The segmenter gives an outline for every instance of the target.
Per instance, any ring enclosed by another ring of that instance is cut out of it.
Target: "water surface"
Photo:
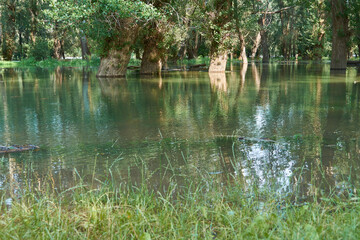
[[[86,68],[26,69],[0,69],[0,144],[33,144],[41,147],[40,151],[0,155],[0,190],[15,194],[26,186],[39,187],[46,185],[62,190],[72,187],[80,177],[86,182],[95,185],[105,181],[141,181],[144,162],[150,172],[156,172],[148,180],[148,184],[156,187],[168,182],[172,173],[193,178],[205,173],[220,181],[225,181],[230,174],[242,179],[245,184],[272,189],[280,193],[291,193],[296,191],[307,197],[315,191],[329,191],[336,188],[340,192],[359,186],[359,178],[356,173],[360,170],[360,72],[355,68],[349,68],[346,73],[331,73],[327,64],[280,64],[258,65],[254,64],[235,66],[234,71],[223,74],[209,74],[205,72],[168,72],[159,77],[143,77],[131,72],[126,79],[99,79],[95,77],[96,69]],[[45,177],[53,180],[44,182]]]

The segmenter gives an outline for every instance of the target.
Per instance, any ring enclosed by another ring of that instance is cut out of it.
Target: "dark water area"
[[[296,192],[305,198],[317,192],[352,192],[359,185],[360,157],[360,72],[355,68],[349,68],[346,73],[332,73],[328,64],[279,64],[257,65],[253,64],[234,66],[232,71],[225,74],[210,74],[206,72],[168,72],[159,77],[143,77],[131,72],[126,79],[96,79],[96,69],[85,68],[27,69],[0,69],[0,145],[31,144],[40,146],[40,151],[5,154],[0,155],[0,191],[6,191],[13,197],[26,188],[49,186],[61,192],[76,185],[81,177],[86,184],[100,186],[102,181],[112,181],[117,184],[126,181],[140,182],[144,177],[144,166],[150,174],[145,180],[154,188],[168,184],[173,175],[196,179],[199,175],[207,174],[217,181],[226,181],[230,175],[242,179],[245,185],[272,190],[277,193],[290,194]]]

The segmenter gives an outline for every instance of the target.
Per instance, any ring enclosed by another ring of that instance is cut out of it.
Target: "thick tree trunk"
[[[108,49],[105,55],[101,59],[100,66],[97,73],[97,77],[124,77],[126,74],[127,66],[130,60],[131,54],[131,48],[137,38],[138,28],[136,24],[134,19],[129,18],[127,19],[123,19],[121,24],[122,28],[119,31],[118,36],[111,39],[107,39],[107,45]]]
[[[248,63],[248,61],[246,53],[246,46],[245,39],[242,33],[239,31],[238,35],[239,33],[240,47],[240,56],[239,60],[242,60],[243,63]]]
[[[56,38],[54,40],[54,58],[57,59],[61,59],[61,40]]]
[[[268,45],[267,34],[266,30],[261,30],[261,42],[263,58],[262,61],[264,63],[268,63],[270,60],[269,47]]]
[[[253,44],[251,58],[254,60],[256,56],[257,52],[261,42],[261,34],[262,33],[258,32],[254,41],[254,46]]]
[[[228,44],[228,40],[231,36],[223,30],[227,29],[224,26],[231,20],[228,14],[226,14],[232,7],[232,0],[225,0],[221,1],[214,1],[214,8],[212,12],[208,12],[209,19],[211,23],[218,27],[214,29],[209,27],[210,33],[209,39],[211,40],[210,53],[210,61],[209,72],[225,72],[228,56],[228,51],[232,47]]]
[[[101,58],[101,61],[100,66],[97,73],[97,77],[124,77],[126,74],[128,64],[130,60],[131,54],[131,53],[130,49],[125,47],[125,50],[124,48],[117,50],[119,49],[111,49],[108,53],[106,57]]]
[[[91,55],[91,54],[90,50],[88,46],[88,42],[86,37],[85,35],[80,38],[81,43],[82,59],[87,60]]]
[[[349,21],[348,16],[346,12],[346,5],[345,1],[339,0],[331,0],[332,25],[333,34],[332,35],[332,44],[331,67],[332,70],[342,70],[346,69],[347,63],[347,45],[349,38],[349,32],[348,27]]]
[[[5,23],[3,26],[3,34],[2,51],[4,60],[11,61],[15,50],[15,39],[16,31],[15,22],[16,10],[16,6],[14,1],[9,1],[6,5],[6,15]]]
[[[228,57],[228,53],[225,51],[220,53],[216,52],[217,53],[212,53],[210,57],[210,61],[209,72],[225,72],[226,68],[227,61]]]
[[[162,60],[164,52],[164,48],[161,47],[164,37],[163,33],[160,31],[158,27],[159,27],[157,23],[153,23],[153,25],[150,30],[149,28],[150,33],[145,37],[144,42],[144,52],[142,58],[141,66],[140,70],[140,74],[157,74],[161,73],[162,64]]]

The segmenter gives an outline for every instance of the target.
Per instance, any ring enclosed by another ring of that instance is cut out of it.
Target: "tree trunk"
[[[97,73],[97,77],[122,77],[126,76],[127,66],[130,60],[131,54],[130,48],[128,48],[124,47],[124,48],[117,50],[119,49],[111,49],[108,53],[106,57],[101,58],[101,61],[100,66]]]
[[[290,59],[291,48],[290,50],[291,43],[290,45],[291,40],[290,33],[290,17],[287,15],[289,15],[286,11],[282,11],[280,12],[280,16],[282,31],[282,35],[280,39],[281,43],[281,53],[286,61]],[[285,6],[284,5],[283,1],[280,1],[280,8],[282,8]]]
[[[194,59],[198,57],[199,41],[200,36],[197,30],[192,29],[191,32],[191,34],[189,39],[187,42],[188,47],[187,48],[188,59]]]
[[[246,53],[246,47],[244,35],[239,31],[238,34],[239,34],[240,46],[240,56],[239,60],[242,60],[244,64],[245,63],[248,63],[248,61]]]
[[[144,52],[142,58],[141,66],[140,70],[140,74],[157,74],[161,73],[162,64],[162,60],[164,52],[164,48],[160,46],[164,39],[164,35],[163,34],[159,28],[158,23],[153,23],[153,24],[150,30],[149,28],[150,33],[144,38]]]
[[[85,60],[90,59],[88,58],[92,55],[91,54],[90,50],[88,46],[88,42],[86,37],[85,35],[80,38],[81,43],[82,59]]]
[[[261,42],[261,34],[262,33],[258,32],[254,41],[254,46],[253,44],[251,58],[254,60],[256,56],[257,52]]]
[[[54,40],[54,58],[59,60],[60,58],[61,60],[61,40],[56,38]]]
[[[220,52],[212,53],[210,56],[210,61],[209,72],[225,72],[226,68],[227,61],[228,57],[228,54],[225,50],[224,52]]]
[[[30,31],[30,39],[33,45],[36,41],[37,27],[37,23],[38,9],[37,0],[30,0],[30,12],[31,16]]]
[[[127,66],[130,60],[131,54],[131,48],[135,41],[137,37],[138,27],[134,19],[130,18],[122,19],[121,29],[119,29],[118,36],[107,39],[107,48],[106,53],[101,59],[100,66],[97,73],[97,77],[124,77],[126,74]]]
[[[268,63],[269,61],[269,50],[267,32],[265,28],[266,19],[266,15],[264,14],[259,20],[259,22],[261,30],[260,29],[261,41],[262,51],[263,57],[262,62],[264,63]]]
[[[2,48],[3,56],[4,60],[11,61],[15,50],[15,39],[16,31],[15,22],[16,10],[16,6],[14,1],[8,1],[6,5],[6,15],[5,23],[3,26],[3,37]]]
[[[53,35],[54,42],[53,47],[54,52],[53,53],[53,57],[58,60],[62,58],[65,58],[64,53],[63,44],[64,46],[64,40],[63,40],[58,36],[60,35],[59,32],[60,31],[59,28],[57,21],[55,24]],[[65,33],[62,33],[63,37]]]
[[[208,36],[211,41],[210,50],[210,61],[209,72],[225,72],[226,68],[226,65],[228,57],[228,50],[232,48],[228,42],[230,35],[224,31],[228,22],[230,22],[231,19],[228,14],[230,9],[232,8],[232,0],[224,0],[222,1],[214,1],[214,7],[212,11],[208,12],[209,20],[213,25],[217,26],[217,28],[213,28],[209,27],[210,36]]]
[[[324,50],[325,36],[325,20],[326,16],[324,8],[325,2],[324,4],[324,0],[320,0],[322,1],[319,1],[317,6],[318,10],[318,29],[314,29],[317,33],[317,37],[316,41],[317,41],[314,47],[314,59],[317,60],[321,60],[323,55]]]
[[[261,30],[261,39],[262,51],[263,57],[262,62],[264,63],[268,63],[270,60],[269,48],[267,38],[267,34],[266,30]]]
[[[331,69],[334,70],[345,70],[347,66],[347,45],[349,38],[349,34],[348,25],[349,21],[348,16],[346,12],[346,5],[345,1],[339,0],[331,0],[332,25],[333,35],[332,42]]]

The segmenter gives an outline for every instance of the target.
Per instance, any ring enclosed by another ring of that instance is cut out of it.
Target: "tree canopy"
[[[354,56],[360,57],[360,3],[356,0],[250,0],[207,0],[95,0],[0,0],[0,24],[1,58],[5,60],[17,60],[28,58],[40,60],[52,57],[59,59],[68,56],[80,56],[87,58],[91,52],[102,59],[104,76],[125,74],[127,65],[132,54],[142,61],[141,73],[159,73],[166,61],[187,58],[191,59],[200,56],[210,56],[210,71],[224,71],[228,56],[237,57],[244,62],[249,58],[269,61],[275,57],[284,60],[298,59],[309,60],[319,60],[332,57],[332,68],[338,69],[346,67],[346,60]]]

